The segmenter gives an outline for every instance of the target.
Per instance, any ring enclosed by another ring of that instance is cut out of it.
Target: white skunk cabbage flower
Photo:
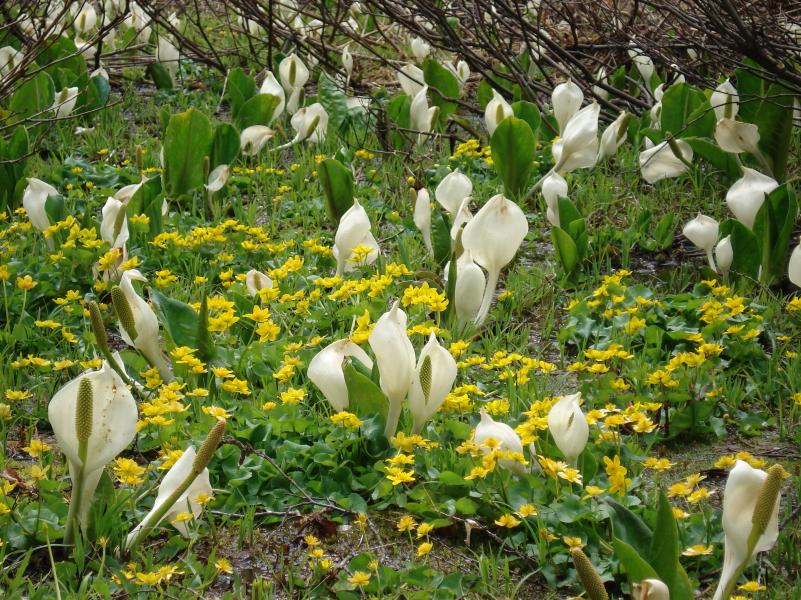
[[[433,255],[433,249],[431,237],[431,212],[430,197],[427,189],[423,188],[417,191],[415,201],[413,215],[413,220],[417,229],[421,232],[426,250]]]
[[[251,269],[246,274],[245,282],[248,293],[252,296],[257,296],[262,289],[269,289],[273,287],[273,282],[271,278],[265,274],[255,269]]]
[[[419,132],[417,142],[419,145],[425,137],[423,134],[431,132],[433,128],[439,113],[439,108],[435,106],[429,107],[427,99],[428,86],[424,85],[420,90],[413,98],[410,107],[410,128]]]
[[[652,59],[648,56],[639,48],[630,48],[628,53],[633,63],[639,72],[647,87],[650,89],[650,81],[655,71],[655,67]]]
[[[507,424],[496,421],[482,408],[480,412],[480,421],[476,428],[473,438],[474,444],[478,445],[484,454],[492,452],[493,448],[483,443],[490,438],[499,443],[497,449],[508,451],[520,456],[518,461],[505,458],[498,461],[499,466],[521,475],[527,473],[523,462],[524,458],[522,443],[516,432]]]
[[[472,220],[473,216],[469,208],[471,198],[467,196],[462,202],[458,210],[454,216],[450,232],[450,236],[453,241],[456,240],[459,232],[465,224]]]
[[[457,375],[457,366],[454,358],[449,351],[439,344],[433,331],[428,342],[421,350],[408,395],[409,408],[412,415],[413,423],[412,432],[416,434],[421,432],[426,421],[432,417],[439,409],[450,392]]]
[[[473,261],[471,251],[467,248],[457,260],[457,277],[454,294],[454,303],[457,320],[461,325],[473,321],[477,316],[481,306],[486,286],[486,280],[483,270]]]
[[[622,111],[615,121],[608,126],[602,134],[598,154],[598,160],[604,160],[615,155],[618,149],[625,139],[629,121],[631,117],[626,111]]]
[[[396,301],[391,309],[379,318],[369,336],[368,341],[374,353],[380,376],[380,386],[390,402],[385,431],[386,438],[392,437],[396,432],[403,402],[411,386],[415,370],[415,352],[407,334],[407,317],[404,311],[399,308],[399,301]]]
[[[168,382],[173,379],[171,366],[162,353],[159,343],[159,324],[155,313],[148,303],[137,293],[133,286],[132,281],[148,281],[137,268],[123,272],[120,282],[120,287],[130,308],[136,335],[136,339],[131,339],[126,326],[120,322],[119,332],[125,343],[141,352],[152,366],[157,368],[162,379]]]
[[[547,211],[546,215],[551,225],[559,227],[560,223],[558,201],[560,197],[568,198],[568,185],[566,180],[557,172],[551,171],[543,180],[541,187],[541,193],[546,201]]]
[[[668,141],[662,142],[641,152],[639,156],[639,162],[642,176],[647,182],[652,184],[663,179],[676,177],[682,174],[689,168],[687,163],[692,162],[693,152],[691,146],[682,140],[676,138],[675,143],[686,163],[675,155]]]
[[[53,196],[58,196],[59,192],[52,186],[41,180],[34,178],[27,178],[28,184],[23,194],[22,204],[26,211],[29,220],[36,229],[42,232],[50,226],[49,218],[46,212],[46,202],[48,197]]]
[[[65,87],[57,94],[53,104],[49,109],[55,111],[55,118],[63,118],[69,116],[73,111],[75,107],[79,93],[79,88],[75,87]]]
[[[195,519],[200,515],[207,497],[212,495],[213,491],[210,483],[208,469],[204,468],[177,500],[166,512],[158,522],[148,524],[153,528],[165,518],[186,538],[190,533],[186,522],[175,518],[182,513],[191,513]],[[191,473],[196,456],[196,452],[194,446],[189,446],[169,470],[159,486],[157,495],[153,507],[146,517],[127,536],[126,545],[130,544],[148,520],[150,516],[160,509],[163,505]],[[197,500],[202,497],[202,501]]]
[[[464,200],[472,194],[473,186],[472,182],[469,177],[463,174],[458,169],[451,172],[442,179],[435,190],[435,197],[437,201],[451,216],[455,216]]]
[[[605,89],[599,85],[594,85],[592,90],[596,97],[603,100],[609,100],[609,92]],[[605,66],[601,66],[597,71],[595,75],[595,80],[599,83],[608,84],[607,79],[607,71]]]
[[[425,84],[423,71],[414,64],[406,64],[398,71],[397,76],[399,83],[404,93],[411,98],[415,97]]]
[[[0,77],[4,76],[17,67],[24,60],[24,54],[10,46],[7,46],[0,48]]]
[[[156,59],[168,72],[173,80],[177,72],[180,58],[180,52],[172,42],[166,36],[159,36],[156,51]]]
[[[292,53],[281,61],[279,65],[279,75],[282,85],[287,93],[291,93],[294,89],[302,88],[308,81],[310,73],[303,61],[294,53]]]
[[[593,103],[576,112],[566,124],[563,136],[554,142],[552,146],[552,154],[555,162],[554,171],[561,174],[569,173],[577,169],[594,167],[598,157],[598,120],[600,112],[600,107],[597,103]]]
[[[769,550],[774,544],[778,536],[778,513],[780,501],[777,497],[769,515],[763,515],[766,519],[766,527],[753,549],[753,553],[749,554],[749,539],[753,526],[752,519],[756,516],[754,513],[764,485],[769,476],[765,471],[751,467],[747,462],[738,460],[729,474],[724,492],[723,503],[722,524],[725,536],[724,561],[720,581],[712,600],[721,600],[731,578],[735,576],[741,564],[750,562],[756,553]]]
[[[464,229],[462,239],[463,247],[471,251],[474,260],[488,272],[487,283],[481,308],[475,320],[479,326],[486,318],[498,280],[501,269],[513,259],[528,232],[528,225],[525,215],[518,205],[500,193],[489,200],[467,224]]]
[[[272,114],[271,121],[279,117],[284,111],[286,104],[286,97],[283,87],[280,85],[272,71],[268,71],[258,93],[272,95],[278,98],[279,102]]]
[[[719,241],[715,248],[715,259],[718,272],[725,276],[729,271],[733,262],[733,248],[731,242],[731,236],[728,235]]]
[[[353,57],[349,49],[350,43],[347,43],[343,48],[341,55],[341,60],[344,70],[346,74],[347,81],[349,81],[352,75],[353,67]]]
[[[295,141],[308,141],[311,143],[321,143],[325,140],[328,124],[329,116],[321,103],[315,103],[311,105],[300,109],[292,116],[290,123],[296,132]]]
[[[128,387],[106,360],[99,370],[88,370],[66,383],[52,398],[48,407],[48,418],[59,445],[67,460],[74,493],[80,492],[80,497],[73,497],[72,501],[77,503],[79,520],[85,526],[92,499],[104,467],[129,445],[136,435],[138,415],[136,403]],[[90,387],[88,410],[81,411],[79,398],[84,379]],[[117,358],[119,364],[123,363]]]
[[[670,600],[670,596],[669,589],[665,583],[660,580],[651,578],[634,584],[632,590],[632,600]]]
[[[765,199],[765,196],[775,190],[779,185],[777,181],[770,177],[750,168],[742,167],[743,176],[735,182],[727,192],[726,197],[726,202],[729,208],[738,220],[749,229],[753,227],[755,218]]]
[[[97,23],[97,15],[94,6],[89,2],[85,2],[82,7],[82,8],[75,18],[74,25],[77,32],[81,34],[85,34],[93,30]]]
[[[333,342],[315,355],[309,364],[307,372],[308,377],[323,394],[326,399],[337,412],[346,411],[349,405],[349,397],[343,370],[343,361],[349,357],[359,360],[367,369],[372,369],[373,362],[363,349],[349,339],[344,339]]]
[[[568,122],[580,108],[584,98],[581,88],[572,81],[568,81],[557,85],[553,90],[551,98],[554,116],[559,126],[560,135],[564,134],[565,128]]]
[[[123,248],[129,237],[129,233],[127,216],[125,213],[127,204],[113,197],[109,197],[102,209],[102,218],[100,228],[101,239],[109,243],[111,248]]]
[[[419,37],[415,37],[411,40],[410,47],[413,55],[417,63],[421,63],[428,57],[431,52],[431,46],[426,41]]]
[[[209,174],[207,183],[205,187],[208,192],[213,193],[218,191],[224,187],[230,177],[231,169],[229,165],[222,164],[214,168]]]
[[[734,119],[719,119],[714,134],[715,139],[719,147],[726,152],[739,154],[740,153],[746,152],[756,155],[759,153],[758,145],[760,138],[759,131],[757,125],[733,120]]]
[[[710,104],[715,114],[716,120],[727,119],[734,119],[739,111],[739,96],[737,90],[727,78],[724,82],[718,85],[710,97]]]
[[[354,271],[360,264],[369,265],[374,263],[380,252],[377,242],[371,232],[371,224],[365,209],[359,204],[358,200],[354,198],[354,204],[342,215],[335,236],[333,254],[337,262],[337,275]],[[357,259],[352,251],[360,245],[371,249],[370,253],[364,258]]]
[[[715,264],[713,257],[713,251],[718,241],[719,233],[719,223],[714,219],[710,217],[699,213],[695,218],[685,224],[682,231],[683,235],[689,239],[694,245],[705,252],[710,266],[713,270],[717,270]]]
[[[259,153],[274,135],[273,130],[266,126],[262,125],[254,125],[244,129],[240,134],[240,151],[247,156],[253,156]]]
[[[791,282],[798,287],[801,287],[801,244],[796,246],[791,254],[788,264],[788,277]]]
[[[549,430],[557,446],[570,464],[576,466],[578,457],[584,449],[587,443],[589,435],[589,428],[586,418],[579,405],[581,392],[574,394],[560,397],[550,410],[547,419]]]
[[[484,115],[485,123],[487,128],[490,138],[499,124],[506,118],[513,116],[513,110],[510,105],[497,91],[492,89],[493,96],[486,106]]]

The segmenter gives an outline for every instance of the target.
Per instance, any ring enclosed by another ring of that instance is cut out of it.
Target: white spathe
[[[481,308],[475,322],[480,325],[488,313],[492,298],[501,269],[511,262],[528,232],[528,224],[525,215],[518,205],[500,193],[489,200],[467,224],[463,229],[462,242],[464,247],[472,252],[473,260],[487,270],[487,284]]]
[[[557,85],[553,90],[551,98],[554,116],[559,126],[560,135],[563,135],[567,123],[580,108],[584,98],[581,88],[572,81],[568,81]]]
[[[726,204],[739,221],[748,228],[752,228],[757,214],[765,200],[765,196],[775,190],[779,185],[776,180],[751,168],[742,167],[743,176],[734,183],[726,193]]]
[[[128,221],[126,213],[127,204],[113,197],[109,197],[104,205],[102,209],[102,218],[100,228],[101,239],[108,243],[111,248],[123,248],[129,237]]]
[[[438,203],[452,216],[456,215],[463,201],[472,194],[473,186],[472,182],[469,177],[463,174],[458,169],[451,172],[442,179],[435,190],[435,197]]]
[[[50,226],[49,218],[45,210],[47,198],[51,196],[58,196],[59,192],[52,186],[45,182],[35,178],[27,178],[27,186],[23,194],[22,204],[32,225],[39,231],[43,231]]]
[[[396,432],[403,401],[409,390],[415,370],[415,352],[407,334],[407,317],[404,311],[399,308],[399,301],[396,301],[390,310],[379,317],[368,339],[369,344],[375,356],[380,376],[380,386],[390,402],[385,432],[387,438],[393,436]]]
[[[791,283],[800,288],[801,288],[801,243],[792,250],[788,264],[788,277]]]
[[[513,116],[513,111],[510,104],[494,89],[492,91],[493,96],[486,106],[484,116],[486,127],[490,138],[499,124],[506,118]]]
[[[543,180],[541,187],[541,192],[546,202],[547,210],[546,215],[550,223],[555,226],[560,226],[558,203],[560,197],[568,197],[568,185],[566,179],[555,171],[551,171]]]
[[[454,302],[457,321],[462,324],[473,321],[477,316],[481,306],[486,286],[486,278],[483,271],[472,259],[472,252],[466,248],[457,261],[457,277],[454,292]]]
[[[658,579],[650,578],[634,584],[632,588],[633,593],[632,600],[670,600],[670,596],[669,589],[665,583]]]
[[[731,242],[731,236],[729,235],[721,239],[715,247],[715,259],[718,272],[725,276],[729,271],[733,262],[733,248]]]
[[[295,141],[308,141],[311,143],[321,143],[325,140],[329,117],[323,106],[318,102],[298,110],[292,117],[290,122],[296,133]]]
[[[611,157],[615,155],[618,149],[625,139],[625,136],[630,116],[626,111],[622,111],[618,117],[606,128],[601,137],[598,155],[598,160],[603,160]]]
[[[258,295],[259,291],[266,288],[273,288],[273,282],[271,278],[265,274],[255,269],[251,269],[246,274],[245,282],[248,293],[252,296]]]
[[[231,172],[230,166],[225,164],[215,167],[209,174],[206,186],[207,191],[213,193],[222,189],[229,179]]]
[[[738,113],[739,109],[739,96],[737,91],[728,78],[724,82],[718,85],[710,97],[710,104],[715,114],[716,120],[725,119],[734,119]]]
[[[406,64],[398,71],[397,76],[399,82],[404,93],[411,98],[415,97],[420,90],[425,85],[423,72],[420,68],[413,64]]]
[[[652,147],[642,151],[639,156],[639,163],[642,176],[647,182],[652,184],[663,179],[676,177],[684,173],[690,167],[678,157],[674,153],[667,140]],[[682,157],[688,164],[692,161],[693,151],[687,142],[679,139],[674,140]]]
[[[359,265],[353,259],[353,249],[361,245],[373,249],[362,264],[373,264],[379,255],[379,247],[371,232],[371,223],[365,210],[355,198],[354,203],[344,214],[341,218],[335,235],[333,253],[337,263],[337,275],[355,270]]]
[[[760,138],[758,127],[754,124],[737,121],[730,119],[721,119],[717,121],[714,137],[719,147],[726,152],[739,154],[745,152],[756,154],[759,152],[758,145]]]
[[[426,421],[432,417],[439,409],[450,392],[457,375],[457,366],[454,358],[449,351],[439,344],[433,331],[427,344],[421,350],[408,396],[409,407],[413,421],[412,433],[420,433]],[[426,376],[427,371],[427,382],[420,378]]]
[[[552,144],[552,154],[555,162],[554,171],[563,174],[582,168],[591,168],[596,164],[598,156],[598,120],[600,112],[600,107],[597,103],[593,103],[576,112],[570,119],[565,127],[563,136]]]
[[[53,104],[51,110],[55,111],[55,118],[63,118],[69,116],[74,110],[79,93],[79,87],[66,87],[57,93]]]
[[[273,112],[271,120],[278,118],[284,111],[286,104],[286,97],[285,92],[272,71],[268,71],[262,84],[259,91],[260,94],[265,94],[274,96],[280,100]]]
[[[740,564],[753,558],[748,553],[748,541],[752,528],[752,519],[755,507],[764,483],[768,476],[765,471],[751,467],[746,461],[738,460],[728,476],[723,498],[722,526],[724,531],[724,561],[720,579],[713,600],[721,600],[729,580],[735,575]],[[768,550],[773,546],[778,536],[778,513],[780,501],[777,499],[765,532],[759,539],[754,550],[754,554]]]
[[[413,215],[413,220],[417,229],[421,232],[426,249],[430,254],[433,253],[433,249],[431,237],[431,212],[430,197],[427,189],[423,188],[417,191],[415,201]]]
[[[523,456],[523,449],[521,440],[513,428],[504,423],[496,421],[482,408],[480,412],[480,421],[476,428],[473,438],[473,442],[480,447],[484,455],[492,451],[489,447],[482,445],[484,441],[490,438],[500,443],[498,448]],[[497,462],[502,467],[521,475],[526,473],[524,465],[517,461],[506,459],[502,459]]]
[[[713,251],[718,240],[719,234],[719,223],[714,219],[706,215],[699,213],[696,217],[685,224],[682,231],[683,235],[689,239],[695,246],[704,251],[706,255],[711,268],[716,271],[715,263],[713,259]]]
[[[254,125],[244,129],[240,135],[240,151],[247,156],[253,156],[259,153],[267,143],[274,135],[273,130],[266,126],[262,125]]]
[[[585,416],[580,407],[579,402],[581,398],[581,392],[560,397],[550,410],[547,417],[548,427],[556,445],[571,465],[577,464],[578,457],[584,449],[587,443],[589,435],[589,427]]]
[[[292,53],[281,61],[279,65],[279,75],[282,85],[287,93],[291,93],[294,89],[301,88],[306,84],[309,78],[309,70],[301,59],[294,53]]]
[[[343,370],[343,361],[349,357],[359,360],[367,369],[372,369],[374,363],[363,349],[349,339],[344,339],[333,342],[316,354],[308,365],[307,376],[323,394],[335,411],[340,412],[348,409],[349,403],[348,391]]]
[[[213,492],[210,482],[208,469],[204,468],[202,472],[196,476],[190,485],[178,498],[158,522],[148,524],[154,528],[165,518],[186,538],[189,534],[187,522],[175,520],[180,513],[191,513],[196,519],[202,511],[204,502],[198,502],[198,496],[211,496]],[[192,472],[193,464],[196,457],[196,452],[194,446],[189,446],[166,474],[159,487],[153,507],[140,524],[135,527],[127,536],[126,545],[130,544],[153,513],[159,510],[176,490]]]

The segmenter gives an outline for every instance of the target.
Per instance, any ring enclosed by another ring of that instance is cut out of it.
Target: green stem
[[[83,493],[85,474],[85,470],[82,464],[77,471],[75,480],[73,483],[72,494],[68,514],[64,538],[64,543],[68,545],[73,543],[75,532],[78,529],[81,510],[81,501]]]

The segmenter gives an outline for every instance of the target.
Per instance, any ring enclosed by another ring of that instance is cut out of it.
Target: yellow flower
[[[682,553],[683,556],[692,557],[706,555],[711,555],[713,551],[713,545],[706,546],[701,544],[697,544],[689,547],[685,549]]]
[[[434,529],[434,525],[430,523],[421,523],[417,528],[417,538],[420,538],[426,536]]]
[[[423,542],[418,546],[417,551],[417,557],[423,557],[430,553],[433,548],[433,544],[430,542]]]
[[[225,558],[218,558],[214,564],[216,569],[218,573],[222,573],[231,574],[233,573],[233,567],[229,560]]]
[[[223,390],[236,394],[243,395],[250,395],[251,393],[245,380],[235,378],[224,381],[221,386]]]
[[[495,521],[495,524],[501,527],[509,528],[513,528],[518,526],[522,522],[510,514],[505,514]]]
[[[654,457],[650,457],[643,462],[643,466],[647,468],[659,471],[663,471],[668,470],[674,466],[675,466],[675,463],[671,463],[668,458],[662,458],[658,459]]]
[[[767,587],[755,581],[748,581],[737,588],[743,591],[754,593],[759,591],[763,591],[767,589]]]
[[[387,471],[387,479],[395,486],[405,483],[411,483],[415,481],[414,472],[404,470],[398,467],[390,467]]]
[[[230,419],[230,414],[223,408],[218,406],[212,405],[210,406],[206,406],[201,409],[203,413],[214,417],[218,419]]]
[[[31,275],[26,275],[23,277],[17,277],[16,282],[17,287],[22,290],[28,291],[34,288],[38,283],[32,279]]]
[[[141,485],[144,481],[145,468],[137,464],[134,460],[126,458],[117,458],[113,463],[112,469],[117,479],[120,484],[132,486]]]
[[[29,392],[20,390],[9,390],[11,389],[5,391],[5,398],[10,401],[15,401],[24,400],[29,398],[33,395]]]
[[[576,548],[580,549],[586,546],[582,541],[580,537],[567,536],[563,536],[562,539],[565,544],[571,549]]]
[[[32,439],[28,446],[24,447],[23,450],[28,453],[31,457],[35,458],[39,458],[42,454],[50,450],[50,446],[46,443],[41,440],[37,439]]]
[[[417,524],[414,518],[408,515],[405,515],[399,519],[396,526],[397,530],[401,532],[409,532],[413,530],[417,525]]]
[[[349,583],[357,587],[363,587],[367,585],[370,581],[371,577],[370,573],[362,571],[357,571],[347,579]]]
[[[536,509],[533,505],[529,504],[523,504],[518,508],[516,513],[519,517],[524,518],[531,516],[535,516],[538,514]]]
[[[306,392],[303,388],[289,388],[285,391],[280,393],[279,396],[280,399],[283,404],[292,405],[297,404],[305,398]]]

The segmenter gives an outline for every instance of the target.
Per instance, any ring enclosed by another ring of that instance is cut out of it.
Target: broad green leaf
[[[386,419],[388,408],[388,400],[380,388],[367,377],[357,371],[349,362],[343,367],[343,371],[348,391],[349,403],[348,411],[364,419],[375,416],[377,414]]]
[[[613,509],[614,513],[612,518],[614,535],[634,548],[636,552],[642,556],[647,556],[651,545],[652,533],[649,527],[635,514],[628,508],[611,499],[606,499],[606,503]]]
[[[207,363],[211,361],[215,354],[215,347],[209,329],[209,318],[208,299],[207,292],[204,290],[198,315],[197,342],[198,355],[201,360]]]
[[[241,106],[235,118],[235,124],[240,131],[254,125],[269,125],[273,118],[273,114],[280,101],[279,97],[269,94],[257,94],[244,102]]]
[[[579,261],[579,254],[575,242],[567,232],[559,227],[553,226],[551,230],[552,239],[555,250],[560,263],[566,275],[570,275],[578,267]]]
[[[255,80],[244,72],[241,68],[238,67],[231,70],[226,79],[225,88],[225,95],[231,107],[231,113],[234,120],[238,115],[240,110],[246,101],[250,99],[257,94],[258,90]]]
[[[440,108],[439,117],[439,121],[444,124],[447,120],[449,115],[455,111],[457,104],[451,100],[458,100],[460,93],[460,87],[458,79],[452,72],[432,58],[427,58],[423,65],[424,81],[429,87],[431,104]]]
[[[441,472],[438,477],[439,481],[446,485],[453,486],[468,486],[471,484],[461,476],[456,473],[452,471],[447,470]]]
[[[61,76],[57,74],[61,71],[71,72],[69,78],[70,86],[76,86],[81,90],[85,89],[89,82],[87,65],[83,54],[78,49],[73,39],[62,35],[49,37],[46,43],[39,45],[40,50],[36,58],[36,63],[41,66],[43,71],[51,76],[54,81]]]
[[[410,125],[410,111],[411,99],[404,94],[394,97],[388,106],[387,111],[389,117],[402,128],[408,128]]]
[[[651,578],[659,578],[658,574],[652,566],[639,554],[635,548],[618,537],[613,537],[613,547],[615,551],[615,555],[627,573],[630,582],[634,583]]]
[[[107,104],[110,94],[110,85],[107,78],[99,76],[90,78],[90,82],[86,90],[86,99],[85,108],[88,110],[101,108]]]
[[[50,76],[45,72],[41,72],[21,85],[14,93],[10,102],[9,107],[15,120],[20,121],[43,112],[50,108],[53,104],[55,99],[55,86]],[[40,115],[41,119],[45,115]]]
[[[164,157],[164,172],[165,192],[168,197],[175,197],[201,187],[205,184],[204,167],[205,158],[210,155],[213,135],[212,127],[208,117],[196,109],[191,108],[187,111],[171,116],[163,141]]]
[[[56,223],[63,220],[66,216],[66,210],[63,196],[60,195],[56,196],[47,196],[45,203],[45,211],[50,223]]]
[[[704,94],[698,89],[686,83],[670,85],[662,99],[661,126],[662,133],[670,132],[677,137],[696,135],[704,135],[691,131],[695,129],[703,130],[705,126],[697,126],[696,122],[690,125],[690,115],[705,104],[709,110],[709,104]],[[711,110],[707,111],[715,120]]]
[[[658,503],[656,520],[653,531],[653,536],[649,553],[649,563],[655,569],[661,580],[673,591],[679,564],[679,555],[680,551],[678,534],[678,530],[672,508],[664,490],[660,490]],[[676,594],[671,594],[674,599]]]
[[[511,106],[515,117],[522,119],[528,124],[532,132],[536,135],[540,127],[542,119],[539,109],[534,103],[522,100],[513,103]]]
[[[347,97],[334,80],[326,72],[321,72],[318,82],[318,100],[328,114],[329,120],[329,127],[338,132],[343,133],[343,125],[348,119]]]
[[[656,241],[658,249],[663,250],[667,249],[672,245],[674,238],[674,213],[670,212],[663,216],[658,223],[654,231],[654,240]]]
[[[134,194],[129,202],[128,209],[128,215],[146,214],[149,218],[149,231],[151,235],[155,235],[161,232],[162,226],[162,205],[164,197],[162,191],[162,180],[158,177],[154,177],[141,184]]]
[[[326,210],[332,223],[336,226],[344,214],[353,204],[353,178],[351,170],[336,159],[328,158],[317,165],[317,172],[326,200]]]
[[[465,496],[458,499],[455,504],[455,508],[458,513],[465,516],[471,516],[477,514],[478,506],[475,501]]]
[[[561,196],[558,200],[558,208],[560,223],[565,224],[570,223],[577,220],[581,220],[583,218],[573,203],[567,198]]]
[[[170,298],[151,288],[150,293],[150,298],[162,316],[161,321],[174,344],[178,346],[187,346],[193,348],[197,348],[198,315],[191,306],[183,302]]]
[[[232,125],[228,123],[220,123],[215,126],[212,142],[210,158],[210,167],[212,170],[219,165],[231,165],[239,154],[240,148],[240,135],[238,130]]]
[[[436,262],[443,268],[451,256],[451,243],[450,230],[451,226],[448,218],[443,211],[436,210],[432,212],[432,243]]]
[[[741,174],[740,167],[735,156],[722,150],[717,144],[707,139],[696,137],[682,137],[683,140],[688,143],[696,154],[710,162],[714,166],[724,172],[730,179],[735,180],[739,178]]]
[[[790,241],[797,214],[797,204],[791,188],[784,184],[767,195],[755,218],[753,232],[761,247],[762,280],[769,284],[773,283],[775,279],[783,277],[788,256]]]
[[[165,90],[169,90],[173,88],[173,80],[171,75],[163,65],[158,63],[150,63],[147,68],[147,73],[153,81],[157,89]]]
[[[535,137],[529,125],[521,119],[513,116],[502,121],[495,130],[492,136],[491,143],[492,156],[495,167],[504,184],[505,193],[511,199],[517,199],[525,189],[533,169],[534,154],[536,143]]]
[[[0,210],[5,210],[9,208],[15,208],[15,191],[18,183],[24,177],[27,160],[26,156],[29,148],[29,139],[27,129],[19,124],[6,142],[0,135]]]

